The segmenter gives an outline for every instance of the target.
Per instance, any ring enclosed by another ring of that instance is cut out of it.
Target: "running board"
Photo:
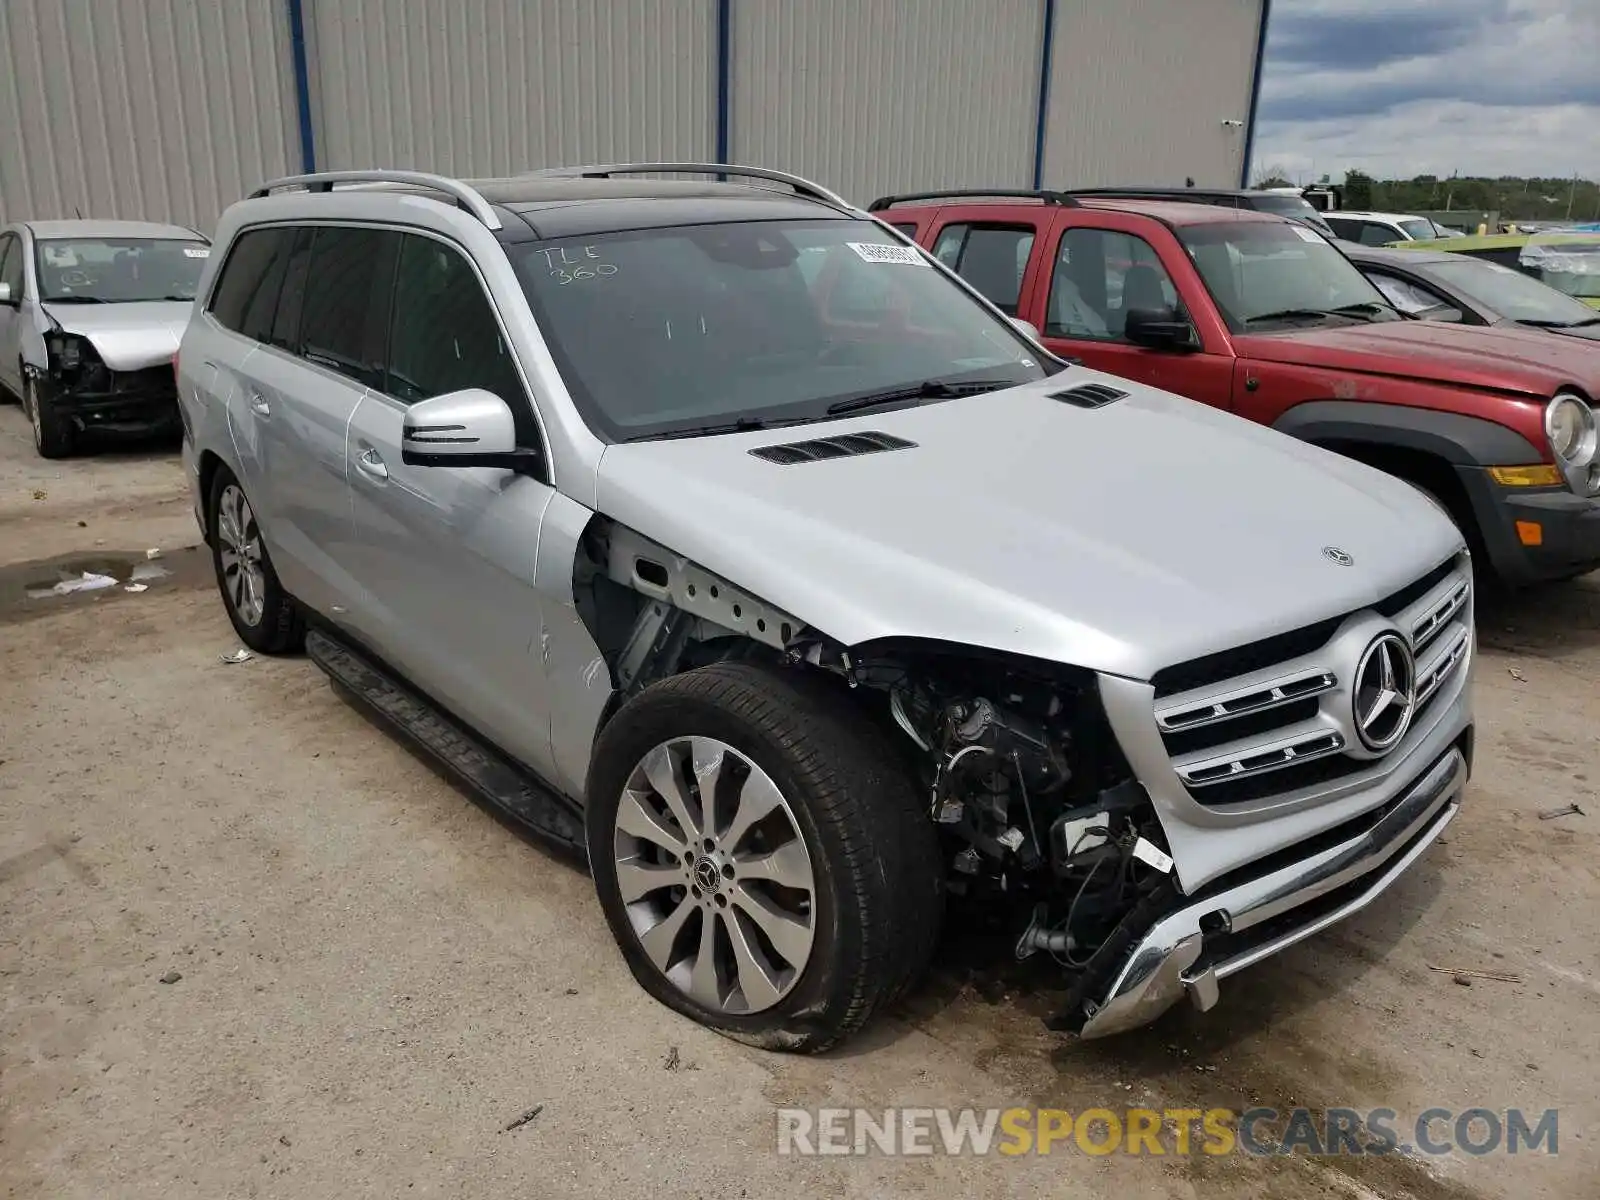
[[[585,846],[584,819],[578,806],[541,784],[524,768],[474,734],[432,702],[350,644],[319,628],[307,630],[305,646],[308,656],[336,683],[384,722],[445,767],[460,784],[540,838],[560,848],[583,855]]]

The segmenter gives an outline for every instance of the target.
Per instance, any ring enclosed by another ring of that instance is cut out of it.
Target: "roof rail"
[[[1041,200],[1044,204],[1077,207],[1078,203],[1071,193],[1056,190],[1010,189],[966,189],[933,191],[884,196],[872,201],[867,210],[873,213],[904,202],[937,199],[976,198],[1025,198]]]
[[[502,230],[502,224],[489,202],[477,190],[458,180],[434,174],[401,170],[377,169],[332,171],[286,177],[267,182],[249,194],[251,199],[264,197],[277,189],[302,188],[308,191],[331,192],[336,184],[391,183],[429,189],[451,196],[460,208],[472,215],[491,231]]]
[[[583,178],[608,178],[616,175],[649,173],[706,174],[752,178],[782,183],[792,188],[796,193],[851,212],[857,211],[855,206],[821,185],[794,174],[764,168],[722,163],[616,163],[573,167],[548,168],[530,173],[539,176],[561,176]]]

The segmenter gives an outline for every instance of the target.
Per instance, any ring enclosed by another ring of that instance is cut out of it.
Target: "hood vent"
[[[864,431],[799,442],[756,447],[748,452],[755,456],[779,465],[791,465],[914,447],[915,443],[892,435],[875,431]]]
[[[1108,385],[1097,383],[1085,383],[1051,394],[1051,398],[1070,403],[1085,409],[1096,409],[1127,397],[1129,393]]]

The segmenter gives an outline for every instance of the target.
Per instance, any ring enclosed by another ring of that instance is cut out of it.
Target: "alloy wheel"
[[[716,739],[691,736],[663,742],[647,753],[631,772],[615,817],[613,848],[617,885],[630,923],[644,953],[668,981],[705,1010],[734,1015],[759,1013],[779,1003],[799,982],[811,954],[815,933],[817,886],[808,849],[791,806],[765,771],[732,747]]]
[[[262,566],[263,553],[259,530],[252,510],[242,490],[231,482],[224,489],[219,499],[217,519],[217,535],[220,541],[219,560],[225,591],[236,614],[247,626],[260,625],[265,607],[265,576]]]

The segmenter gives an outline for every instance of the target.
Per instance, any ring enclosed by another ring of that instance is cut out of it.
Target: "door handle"
[[[381,457],[375,449],[367,448],[357,459],[357,465],[359,469],[370,477],[379,480],[385,480],[389,478],[389,472]]]
[[[271,409],[269,403],[258,393],[251,391],[248,396],[248,404],[252,411],[261,416],[266,417],[271,415]]]

